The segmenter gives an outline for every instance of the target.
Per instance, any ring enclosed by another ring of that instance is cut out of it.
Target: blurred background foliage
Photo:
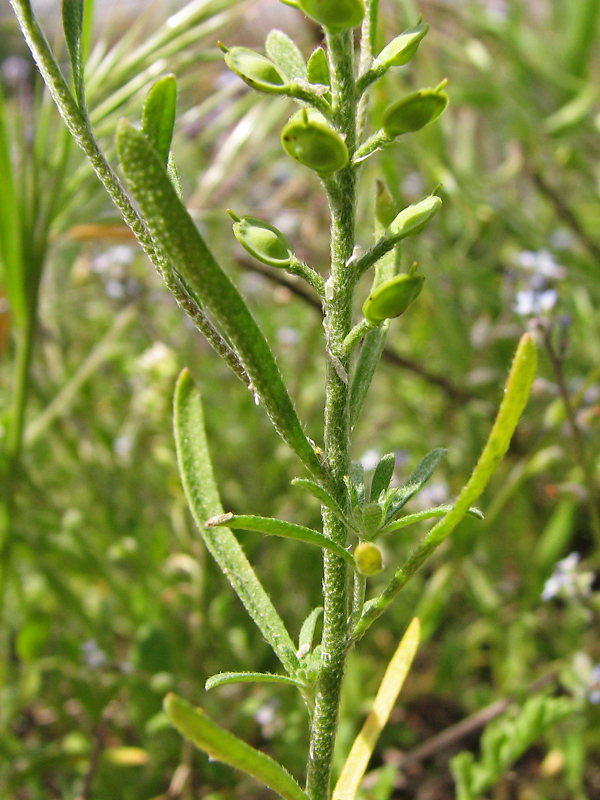
[[[448,446],[449,455],[418,502],[444,502],[461,489],[485,441],[517,338],[524,329],[536,330],[541,349],[539,378],[512,447],[483,498],[484,522],[468,518],[351,655],[338,741],[341,764],[402,632],[417,610],[426,638],[365,782],[365,799],[454,797],[448,759],[462,749],[476,750],[484,723],[542,686],[580,698],[578,711],[549,731],[486,796],[524,800],[600,797],[600,701],[598,592],[600,403],[600,141],[598,0],[382,0],[381,45],[423,16],[432,29],[413,62],[375,85],[370,112],[375,126],[390,98],[448,77],[451,105],[440,121],[372,158],[363,174],[360,244],[371,243],[375,179],[382,174],[399,206],[417,201],[441,182],[444,206],[434,225],[404,248],[403,263],[418,260],[427,283],[418,303],[391,328],[385,355],[356,431],[354,457],[372,469],[378,454],[395,451],[400,482],[429,449]],[[5,572],[0,701],[0,795],[13,800],[113,800],[262,798],[269,793],[190,749],[167,723],[160,702],[170,688],[203,705],[219,722],[302,774],[307,742],[306,713],[289,689],[230,685],[204,694],[205,678],[219,670],[274,670],[273,656],[202,546],[189,518],[176,467],[170,413],[175,376],[188,365],[202,387],[214,462],[225,510],[285,518],[317,527],[319,507],[289,483],[302,469],[276,436],[263,412],[186,321],[117,217],[83,157],[65,134],[6,5],[0,17],[4,135],[8,142],[14,197],[0,197],[5,266],[7,233],[19,224],[24,282],[33,320],[31,331],[5,299],[0,300],[0,403],[4,444],[15,430],[10,408],[19,385],[18,358],[25,339],[33,347],[26,380],[27,398],[18,459],[1,461],[10,514],[10,546],[2,546]],[[217,255],[238,282],[273,346],[309,435],[320,440],[323,408],[322,324],[317,299],[293,279],[250,261],[233,237],[225,208],[267,219],[291,239],[299,257],[325,271],[328,259],[327,210],[316,179],[286,159],[277,136],[292,107],[288,101],[256,96],[224,66],[215,41],[259,47],[273,26],[290,33],[307,56],[319,43],[318,28],[278,0],[195,0],[193,26],[174,1],[99,5],[89,41],[88,99],[98,136],[108,150],[118,116],[137,120],[149,81],[170,70],[180,78],[179,116],[173,148],[187,203]],[[293,634],[320,599],[321,565],[316,549],[240,532],[246,550]],[[411,528],[384,541],[389,569],[371,582],[374,593],[420,533]],[[38,3],[47,36],[62,55],[57,2]],[[541,598],[556,562],[576,551],[582,564],[560,569]]]

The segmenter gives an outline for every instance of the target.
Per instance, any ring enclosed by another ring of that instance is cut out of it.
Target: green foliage
[[[508,771],[519,757],[552,727],[574,713],[576,706],[570,698],[563,697],[555,698],[541,693],[527,699],[520,710],[511,712],[487,725],[481,740],[481,754],[477,762],[472,753],[464,751],[452,759],[451,765],[457,788],[457,800],[478,800],[484,792],[493,787]]]
[[[387,658],[415,610],[422,623],[418,681],[406,681],[407,720],[384,733],[377,750],[401,759],[427,735],[504,697],[523,697],[540,674],[559,669],[562,688],[582,701],[593,691],[594,661],[581,668],[584,651],[595,653],[597,597],[587,578],[596,568],[598,450],[598,206],[593,165],[598,132],[593,80],[598,64],[597,0],[512,6],[504,19],[475,1],[429,12],[425,23],[411,3],[368,3],[355,72],[358,141],[349,136],[339,99],[341,54],[352,31],[319,33],[296,9],[276,20],[287,33],[244,23],[245,69],[276,69],[285,91],[257,96],[238,80],[223,80],[224,60],[214,41],[234,42],[242,6],[222,0],[195,0],[165,23],[149,12],[125,27],[107,15],[91,40],[94,4],[65,4],[65,33],[44,37],[27,2],[14,3],[40,67],[72,130],[177,300],[223,358],[216,358],[161,290],[57,116],[34,70],[19,79],[12,60],[3,64],[0,155],[0,351],[0,595],[5,604],[0,631],[0,795],[43,800],[66,793],[134,800],[171,793],[254,799],[263,791],[254,780],[189,750],[160,707],[168,690],[193,699],[205,680],[218,688],[201,701],[211,718],[300,777],[309,743],[306,714],[322,716],[321,688],[335,685],[322,670],[326,660],[341,668],[332,632],[332,573],[355,581],[338,621],[351,620],[356,640],[381,610],[376,633],[347,655],[333,774],[339,773]],[[125,115],[142,132],[215,259],[238,289],[276,360],[302,434],[295,440],[312,464],[309,496],[288,485],[300,467],[258,406],[239,349],[149,232],[112,167],[115,120]],[[536,749],[510,766],[517,791],[553,800],[588,797],[599,745],[597,709],[591,706],[562,726],[547,725],[548,759]],[[349,163],[322,179],[334,220],[353,190],[349,169],[360,178],[355,229],[329,246],[318,172],[297,169],[277,144],[293,99],[345,142]],[[532,398],[504,461],[489,479],[498,453],[485,445],[515,341],[528,328],[543,352]],[[201,387],[212,460],[183,474],[199,526],[188,516],[169,429],[173,381],[187,363]],[[452,103],[443,119],[392,141],[381,124],[389,107],[447,75]],[[417,262],[428,283],[407,314],[374,328],[359,317],[364,298]],[[321,417],[325,381],[349,397],[347,466],[330,472],[331,443]],[[382,521],[422,455],[442,443],[450,453],[386,526]],[[394,240],[389,229],[439,183],[444,204],[417,235]],[[224,507],[239,518],[309,531],[311,540],[203,525]],[[224,211],[228,206],[262,229],[254,251],[238,248]],[[359,540],[383,550],[385,567],[367,581],[352,568]],[[394,767],[390,764],[369,774],[362,793],[383,800],[393,792]],[[352,277],[352,320],[331,309],[345,284],[326,280],[332,252],[333,272]],[[415,794],[445,775],[445,752],[412,773]],[[6,25],[0,33],[3,56],[23,52]],[[487,456],[467,495],[455,500],[483,449]],[[574,550],[582,557],[570,574],[553,566]],[[259,629],[216,566],[232,576]],[[327,311],[327,347],[323,358],[321,308]],[[551,586],[571,579],[556,603]],[[330,731],[318,737],[317,753],[333,738]],[[278,653],[294,677],[282,674]]]

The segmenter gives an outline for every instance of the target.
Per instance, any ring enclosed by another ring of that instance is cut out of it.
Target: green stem
[[[349,385],[348,378],[349,356],[343,352],[343,343],[352,326],[352,299],[355,282],[347,264],[354,249],[356,206],[356,170],[351,164],[326,182],[331,218],[331,271],[326,294],[327,379],[325,417],[325,452],[329,473],[329,489],[339,501],[342,497],[344,475],[348,474],[350,461]],[[347,656],[349,595],[344,560],[327,552],[324,556],[324,612],[321,667],[318,681],[307,771],[307,792],[311,800],[327,800],[330,795],[330,778],[339,710],[341,686]],[[344,135],[351,155],[356,145],[356,104],[353,33],[346,31],[327,35],[332,92],[334,123]],[[344,547],[347,533],[345,526],[331,512],[323,510],[324,534]]]

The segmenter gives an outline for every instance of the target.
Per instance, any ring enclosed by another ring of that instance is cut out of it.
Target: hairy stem
[[[349,386],[348,379],[349,356],[344,352],[343,343],[351,328],[354,281],[346,264],[352,255],[355,238],[356,192],[356,169],[350,164],[326,183],[331,217],[331,272],[325,304],[325,328],[328,355],[325,418],[325,451],[329,473],[330,489],[341,500],[344,475],[348,474],[350,458]],[[324,623],[322,643],[322,659],[318,682],[307,772],[307,792],[311,800],[327,800],[330,795],[330,777],[339,710],[340,694],[347,653],[349,598],[345,562],[334,554],[324,554]],[[356,103],[353,34],[349,31],[328,34],[328,54],[331,74],[334,123],[344,135],[351,155],[356,145]],[[346,543],[347,529],[330,511],[323,511],[324,533],[342,546]]]

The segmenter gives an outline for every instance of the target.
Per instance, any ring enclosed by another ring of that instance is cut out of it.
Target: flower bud
[[[398,317],[415,301],[423,288],[424,276],[411,273],[399,275],[384,283],[371,293],[365,302],[362,310],[366,319],[374,325],[378,325],[386,319]]]
[[[280,231],[273,226],[259,219],[249,216],[239,218],[229,211],[234,220],[233,231],[240,244],[254,257],[258,260],[273,267],[284,268],[289,265],[293,257],[293,252],[290,244]]]
[[[316,112],[303,109],[293,115],[281,132],[281,140],[284,150],[292,157],[304,165],[314,170],[322,176],[328,175],[342,168],[347,164],[349,157],[346,145],[342,138],[329,124],[324,117]]]
[[[383,570],[383,558],[382,553],[378,546],[371,542],[361,542],[356,547],[354,551],[354,558],[357,569],[361,574],[368,576],[372,576],[377,574]]]
[[[297,0],[297,7],[311,18],[327,29],[334,32],[357,27],[362,21],[365,14],[365,8],[363,0]]]
[[[439,86],[434,89],[428,88],[409,94],[386,109],[383,116],[382,127],[387,135],[392,138],[408,132],[413,132],[419,130],[439,117],[448,105],[449,97],[442,89],[446,82],[442,82]]]
[[[435,195],[431,195],[423,200],[404,209],[398,214],[389,226],[387,230],[386,235],[395,241],[414,235],[422,231],[427,224],[438,211],[442,204],[441,198]]]
[[[373,67],[381,66],[387,68],[404,65],[413,57],[416,52],[421,41],[429,30],[429,25],[421,22],[412,28],[406,30],[392,40],[389,44],[384,47],[375,60]]]
[[[282,75],[273,62],[264,56],[246,47],[234,47],[225,52],[225,61],[228,67],[246,82],[250,86],[256,90],[272,94],[280,94],[286,91],[288,84],[286,78]]]

